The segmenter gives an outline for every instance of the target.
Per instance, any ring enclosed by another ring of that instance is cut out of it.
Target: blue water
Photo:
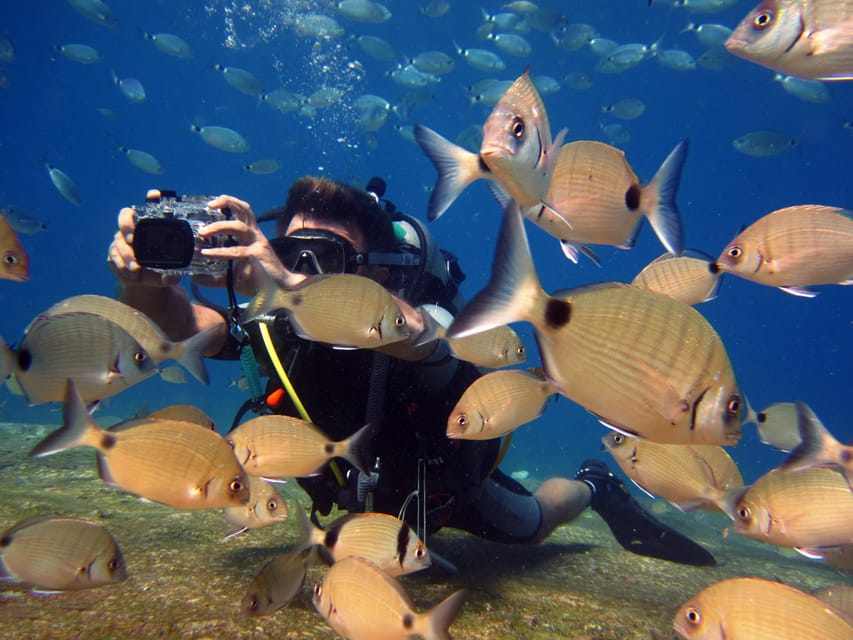
[[[425,90],[433,98],[403,123],[391,116],[373,149],[356,128],[350,106],[358,95],[373,92],[393,102],[405,91],[385,75],[391,66],[371,59],[344,38],[323,43],[296,34],[292,24],[299,11],[337,15],[333,2],[140,2],[109,0],[121,24],[111,29],[89,22],[62,0],[4,2],[0,8],[0,32],[14,42],[17,58],[3,67],[11,85],[0,91],[0,206],[14,202],[44,219],[50,230],[22,238],[33,264],[29,283],[0,282],[0,336],[13,343],[36,314],[62,298],[83,293],[114,294],[116,284],[104,261],[120,207],[142,201],[147,188],[164,186],[185,193],[229,193],[250,201],[257,213],[282,202],[292,178],[316,173],[362,185],[374,174],[387,178],[387,196],[405,211],[423,218],[436,171],[417,146],[401,137],[390,125],[423,122],[451,139],[467,125],[484,123],[491,107],[469,104],[462,88],[486,76],[458,58],[456,70]],[[555,48],[547,32],[526,33],[535,50],[528,60],[504,56],[509,68],[497,77],[513,80],[529,63],[532,73],[560,78],[572,71],[590,72],[595,86],[584,92],[565,87],[544,97],[554,132],[568,126],[568,139],[601,139],[599,106],[635,96],[647,103],[647,114],[627,124],[632,140],[622,145],[641,180],[649,180],[678,139],[689,137],[691,146],[678,199],[686,228],[687,245],[716,256],[741,227],[780,207],[809,203],[853,207],[853,133],[841,124],[853,117],[853,83],[832,83],[829,104],[807,104],[785,93],[768,70],[740,61],[721,71],[672,72],[651,59],[620,75],[596,74],[594,56],[587,48],[572,53]],[[841,440],[853,440],[848,397],[853,379],[853,290],[826,286],[815,300],[802,299],[728,276],[717,300],[699,307],[724,339],[742,387],[754,407],[802,398]],[[594,25],[605,38],[648,44],[662,36],[665,47],[681,47],[698,57],[704,49],[691,33],[678,34],[690,19],[734,26],[752,6],[748,0],[721,14],[694,15],[660,2],[649,8],[644,0],[598,0],[570,4],[569,18]],[[535,423],[520,429],[504,466],[540,476],[572,473],[583,458],[598,454],[603,427],[568,399],[560,399]],[[464,47],[493,47],[474,38],[482,6],[491,13],[500,11],[501,2],[455,2],[448,16],[434,20],[418,14],[416,1],[388,1],[394,18],[381,26],[340,19],[348,34],[379,34],[408,57],[431,48],[453,54],[453,39]],[[470,187],[432,228],[442,245],[459,255],[468,277],[462,290],[470,297],[486,282],[499,222],[499,209],[482,183]],[[528,235],[545,288],[553,290],[600,280],[629,280],[663,249],[647,227],[632,252],[600,247],[603,268],[565,261],[554,239],[531,227]],[[183,387],[150,380],[107,402],[103,412],[122,415],[144,404],[155,409],[173,402],[193,402],[225,425],[245,396],[227,384],[239,375],[236,364],[213,363],[210,389],[191,381]],[[232,89],[213,68],[214,63],[242,67],[255,73],[270,89],[282,86],[308,95],[324,83],[347,90],[343,100],[309,118],[293,113],[281,114]],[[799,148],[778,157],[754,158],[739,154],[730,146],[733,139],[754,129],[776,129],[800,140]],[[733,452],[748,482],[777,463],[782,456],[759,443],[749,427],[745,439]],[[251,152],[233,155],[211,148],[190,131],[190,124],[234,127],[250,141]],[[141,36],[142,32],[173,32],[189,41],[196,53],[189,61],[166,56]],[[57,420],[56,407],[30,407],[2,390],[3,419],[24,421]],[[75,208],[51,186],[44,164],[46,160],[67,172],[79,184],[83,203]],[[87,42],[101,51],[104,61],[86,67],[63,58],[51,45]],[[117,144],[154,153],[166,169],[164,176],[148,176],[129,164]],[[137,77],[149,95],[143,104],[130,104],[110,80],[111,68],[121,77]],[[240,167],[261,157],[276,157],[284,168],[272,176],[255,176]],[[529,326],[520,326],[533,358],[537,360]],[[349,68],[353,60],[361,61],[363,73]]]

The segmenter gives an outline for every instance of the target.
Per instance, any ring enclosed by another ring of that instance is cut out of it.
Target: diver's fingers
[[[242,221],[238,220],[228,220],[226,221],[219,221],[211,223],[199,229],[199,235],[203,237],[207,237],[218,234],[231,234],[236,235],[242,244],[248,244],[254,241],[257,233],[256,229]]]
[[[239,246],[212,248],[206,248],[201,250],[202,255],[209,258],[232,259],[243,260],[253,256],[256,252],[249,246],[237,245]]]
[[[220,209],[229,208],[236,219],[254,225],[255,223],[254,214],[250,205],[244,201],[229,195],[221,195],[207,204],[211,209]]]
[[[120,230],[115,233],[114,239],[109,248],[108,259],[110,263],[117,271],[118,276],[120,271],[136,272],[142,267],[136,262],[132,247],[127,242],[123,233]]]
[[[135,228],[135,211],[131,208],[124,207],[120,210],[118,218],[118,226],[121,233],[128,243],[132,242],[133,233]]]

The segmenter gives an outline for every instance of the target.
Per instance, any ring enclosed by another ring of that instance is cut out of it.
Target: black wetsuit
[[[500,440],[481,441],[451,440],[445,436],[448,416],[466,388],[480,375],[474,364],[431,358],[419,363],[387,357],[388,367],[378,429],[364,454],[370,465],[378,458],[378,483],[373,493],[374,511],[398,515],[408,496],[418,488],[419,460],[425,469],[426,525],[428,533],[449,525],[500,542],[527,542],[533,539],[540,523],[539,505],[525,488],[495,468]],[[365,424],[374,352],[367,350],[342,350],[292,337],[274,339],[277,351],[310,418],[333,440],[345,439]],[[355,499],[357,471],[342,459],[335,460],[348,482],[343,486],[328,466],[321,475],[297,480],[311,497],[318,512],[326,515],[335,503],[348,511],[360,508]],[[452,370],[450,381],[436,387],[430,375],[435,367],[444,367],[445,376]],[[297,417],[298,412],[287,395],[274,411]],[[412,525],[416,524],[418,504],[414,499],[403,515]],[[273,373],[267,392],[281,386]],[[265,360],[262,350],[255,348],[260,363]]]

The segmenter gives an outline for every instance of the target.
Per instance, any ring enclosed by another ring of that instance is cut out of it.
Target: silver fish
[[[82,64],[92,64],[100,62],[102,58],[100,54],[95,48],[88,45],[75,43],[60,45],[55,45],[54,49],[70,60]]]
[[[146,33],[142,36],[151,42],[161,52],[174,57],[185,59],[193,57],[194,52],[191,46],[183,39],[178,36],[168,33]]]
[[[798,140],[780,132],[765,130],[760,130],[747,133],[735,139],[732,143],[734,148],[743,154],[755,157],[764,157],[777,156],[790,150],[798,145]]]
[[[225,127],[217,126],[204,126],[192,125],[191,130],[199,135],[205,143],[220,150],[232,153],[243,153],[248,152],[250,148],[249,144],[243,136],[234,130]]]
[[[142,150],[128,148],[124,146],[119,146],[118,150],[123,153],[131,164],[142,171],[149,174],[156,175],[162,175],[164,172],[163,168],[158,159],[152,155]]]
[[[76,206],[80,206],[82,201],[80,196],[79,189],[75,182],[64,172],[47,162],[46,166],[50,180],[58,192],[68,201]]]

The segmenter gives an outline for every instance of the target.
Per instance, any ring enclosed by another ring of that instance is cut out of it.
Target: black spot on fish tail
[[[328,529],[324,537],[323,543],[326,548],[330,550],[333,550],[338,540],[339,536],[339,531],[336,529]]]
[[[477,159],[478,157],[478,166],[481,172],[486,173],[491,173],[491,171],[483,159],[481,155],[478,154]]]
[[[848,465],[853,459],[853,452],[846,450],[841,451],[839,455],[839,462],[844,465]]]
[[[552,298],[547,303],[545,311],[545,321],[548,326],[552,328],[560,328],[569,323],[571,312],[571,306],[569,302],[562,300]]]
[[[713,274],[716,274],[720,272],[720,268],[718,264],[715,262],[711,262],[708,266],[709,271]]]
[[[334,443],[326,443],[324,446],[324,452],[331,455],[335,450]]]
[[[403,627],[405,630],[409,630],[413,628],[414,622],[414,617],[412,613],[407,613],[403,616],[402,621]]]
[[[767,414],[766,413],[762,411],[757,413],[756,418],[758,423],[762,423],[766,422],[767,418]]]
[[[402,567],[408,546],[408,542],[410,535],[410,528],[407,523],[403,523],[398,532],[397,539],[396,558],[397,556],[400,566]]]
[[[18,367],[22,372],[26,372],[30,367],[32,363],[32,353],[27,349],[25,348],[18,351],[17,354]]]
[[[690,430],[694,432],[696,425],[696,416],[698,409],[700,403],[704,396],[711,387],[706,387],[698,396],[694,402],[691,411]]]
[[[12,542],[12,537],[11,535],[7,535],[0,538],[0,548],[5,548],[9,546]]]
[[[626,207],[632,212],[637,210],[640,205],[642,190],[639,184],[635,183],[628,188],[625,194],[625,199]]]
[[[291,301],[292,307],[296,307],[301,305],[303,303],[304,299],[302,295],[300,294],[296,294],[292,297]]]
[[[101,443],[101,448],[106,450],[110,449],[115,446],[116,442],[116,437],[112,434],[106,433],[102,436]]]

